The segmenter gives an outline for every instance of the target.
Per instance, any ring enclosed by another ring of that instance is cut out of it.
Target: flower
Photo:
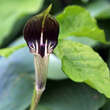
[[[29,20],[28,21],[25,26],[24,29],[24,38],[26,41],[31,53],[36,54],[34,55],[38,55],[38,54],[42,56],[40,57],[43,57],[52,53],[54,48],[55,48],[58,42],[59,26],[59,25],[55,18],[50,15],[41,14],[33,17]]]

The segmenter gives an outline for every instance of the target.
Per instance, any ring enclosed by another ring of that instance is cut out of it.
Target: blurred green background
[[[110,0],[0,0],[0,49],[21,44],[25,42],[23,38],[23,28],[27,20],[31,17],[41,12],[48,7],[50,3],[54,4],[50,13],[55,16],[62,12],[64,8],[70,5],[77,5],[83,7],[88,10],[92,17],[93,17],[97,20],[97,24],[100,28],[104,30],[107,42],[110,41]],[[110,110],[110,99],[105,97],[105,96],[94,89],[83,83],[77,83],[72,81],[65,76],[61,68],[61,62],[55,55],[51,55],[50,58],[48,78],[46,90],[42,97],[37,110]],[[0,110],[29,110],[29,106],[30,106],[33,89],[34,83],[34,73],[33,56],[29,52],[28,48],[26,47],[15,52],[10,56],[8,58],[0,57]],[[94,41],[90,39],[76,37],[74,36],[72,40],[91,46],[95,51],[99,53],[99,54],[107,64],[110,69],[110,46],[105,44]]]

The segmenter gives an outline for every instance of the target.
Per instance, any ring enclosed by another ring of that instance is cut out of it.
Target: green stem
[[[34,59],[35,71],[35,77],[36,83],[35,81],[35,86],[32,98],[32,102],[31,105],[30,110],[36,110],[37,106],[41,96],[45,89],[47,77],[48,63],[48,57],[50,56],[44,56],[43,58],[39,55],[34,55]]]
[[[36,92],[36,88],[34,88],[32,99],[32,101],[31,105],[30,110],[36,110],[38,103],[43,92],[44,91],[40,90]]]
[[[36,91],[34,87],[34,89],[32,98],[32,102],[31,105],[30,110],[35,110],[36,106],[35,99],[36,101]]]

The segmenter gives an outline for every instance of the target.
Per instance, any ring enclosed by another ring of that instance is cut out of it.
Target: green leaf
[[[56,17],[56,18],[58,21],[60,25],[60,30],[59,39],[63,39],[71,36],[84,37],[88,37],[95,40],[105,43],[106,42],[105,37],[104,31],[98,28],[97,24],[95,19],[91,17],[88,11],[81,7],[77,6],[67,6],[69,7],[65,8],[63,12]]]
[[[0,74],[0,82],[1,80],[0,85],[0,110],[24,110],[28,107],[31,102],[32,93],[33,91],[33,87],[34,81],[29,71],[29,73],[24,73],[23,71],[25,66],[21,63],[11,62],[8,60],[1,59],[0,64],[0,69],[1,67]],[[19,62],[19,58],[17,57],[16,56],[16,61]],[[15,69],[17,70],[15,71],[14,67],[15,67],[19,67]],[[10,63],[10,65],[6,65],[9,63]],[[25,61],[24,64],[26,63]]]
[[[6,39],[8,35],[9,38],[8,33],[9,35],[13,26],[16,21],[17,20],[26,16],[26,15],[31,13],[34,12],[38,11],[41,7],[43,2],[43,0],[32,0],[34,1],[26,0],[9,0],[11,1],[7,0],[0,0],[0,5],[1,3],[0,10],[1,10],[0,17],[0,47],[2,43],[3,44],[4,39]],[[17,28],[16,24],[14,29],[18,29]]]
[[[74,81],[79,82],[84,82],[86,83],[100,92],[104,94],[108,97],[110,98],[110,86],[109,70],[107,66],[107,65],[97,53],[91,48],[86,45],[85,45],[71,41],[63,40],[65,41],[59,41],[59,44],[55,51],[56,55],[60,57],[62,61],[62,68],[65,73],[68,77]]]
[[[18,50],[26,46],[26,44],[21,44],[21,45],[13,47],[6,48],[4,49],[0,49],[0,56],[8,57],[9,56],[14,52],[17,50]]]
[[[100,94],[91,88],[83,84],[78,84],[73,82],[69,80],[65,80],[57,82],[52,82],[52,81],[47,83],[47,88],[42,97],[41,96],[41,100],[38,106],[37,110],[44,110],[42,109],[47,110],[99,110],[99,109],[105,102],[105,98]]]
[[[88,11],[90,12],[92,16],[93,16],[100,19],[101,18],[105,19],[110,18],[110,2],[107,0],[96,0],[96,1],[87,6]]]

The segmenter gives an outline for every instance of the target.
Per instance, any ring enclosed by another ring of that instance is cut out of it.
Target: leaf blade
[[[107,66],[107,65],[97,53],[93,51],[93,49],[85,45],[71,41],[69,41],[63,40],[65,41],[61,41],[55,51],[56,55],[62,60],[62,68],[65,74],[72,80],[78,82],[84,82],[94,88],[108,97],[110,97],[110,93],[109,92],[110,89],[109,84],[110,86],[109,70]]]
[[[96,21],[93,17],[91,17],[89,12],[83,8],[79,6],[69,6],[67,7],[66,7],[62,13],[57,16],[56,17],[56,18],[58,21],[60,25],[60,33],[59,37],[60,35],[59,39],[63,39],[67,37],[73,36],[82,37],[88,37],[92,39],[96,40],[100,42],[106,43],[104,31],[98,28]]]
[[[25,44],[21,44],[17,46],[16,46],[3,49],[0,49],[0,56],[7,57],[9,56],[16,51],[20,49],[25,47],[27,45]]]

